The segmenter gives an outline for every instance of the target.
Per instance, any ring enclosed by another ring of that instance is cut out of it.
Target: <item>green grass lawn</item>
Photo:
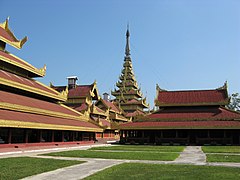
[[[58,152],[45,154],[43,155],[56,156],[73,157],[90,158],[94,158],[113,159],[119,159],[138,160],[159,160],[170,161],[176,159],[179,155],[179,153],[169,153],[153,152],[147,151],[137,152],[131,151],[133,152],[128,151],[124,152],[109,152],[101,151],[83,150],[72,150],[74,151],[70,151]]]
[[[203,149],[204,153],[240,153],[240,146],[202,146],[202,151]]]
[[[215,154],[207,154],[207,162],[236,162],[240,163],[240,155],[231,155]]]
[[[22,178],[45,172],[54,170],[60,168],[69,166],[82,163],[84,162],[79,161],[71,161],[61,160],[40,158],[22,157],[18,157],[14,158],[6,158],[0,159],[0,180],[5,179],[13,180]]]
[[[221,167],[207,166],[202,166],[180,165],[167,165],[153,164],[131,163],[126,163],[118,165],[109,168],[104,170],[86,178],[86,180],[97,179],[111,180],[115,179],[119,179],[123,180],[128,179],[136,179],[140,180],[151,179],[172,179],[191,180],[195,179],[199,180],[203,179],[204,180],[208,180],[231,179],[240,179],[240,168]]]
[[[140,145],[116,145],[112,146],[98,147],[94,147],[89,150],[110,150],[129,151],[147,151],[151,152],[155,151],[164,152],[182,152],[185,147],[183,146],[152,146],[144,145],[146,146]]]

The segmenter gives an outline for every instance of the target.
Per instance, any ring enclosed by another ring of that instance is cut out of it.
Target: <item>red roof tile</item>
[[[205,119],[212,120],[217,120],[236,119],[240,119],[240,113],[234,112],[222,107],[211,106],[209,107],[186,107],[170,108],[166,108],[154,113],[147,116],[145,117],[150,120],[152,119],[161,121],[162,120],[207,120]]]
[[[7,33],[6,30],[1,27],[0,28],[0,35],[6,39],[13,42],[16,42],[14,38]]]
[[[69,109],[59,105],[55,103],[51,103],[46,101],[40,100],[33,98],[20,95],[7,92],[3,91],[0,90],[0,102],[5,103],[16,105],[26,106],[30,108],[35,108],[43,110],[53,111],[54,112],[58,112],[70,115],[79,116],[79,114]]]
[[[240,127],[240,121],[183,121],[181,122],[134,122],[122,124],[120,126],[121,129],[170,129],[172,128],[177,129],[177,128],[181,129],[185,129],[204,128],[233,128]]]
[[[12,61],[16,62],[23,65],[28,67],[32,69],[33,70],[35,70],[35,68],[29,64],[13,56],[12,55],[0,50],[0,56],[2,56],[11,60]]]
[[[128,117],[134,117],[138,115],[144,115],[144,112],[137,110],[136,111],[127,113],[125,116]]]
[[[205,104],[203,105],[209,104],[209,105],[213,104],[226,105],[228,102],[228,97],[226,89],[221,89],[223,90],[201,90],[181,91],[159,91],[156,103],[159,106],[165,106],[184,105],[188,105],[186,104],[193,105],[198,105]]]
[[[0,78],[3,78],[7,80],[16,82],[21,84],[24,85],[35,88],[45,91],[49,93],[51,93],[55,95],[58,95],[58,91],[57,93],[54,89],[51,88],[48,88],[41,84],[36,82],[35,80],[22,77],[15,74],[12,74],[12,73],[1,70],[0,71]]]
[[[111,123],[108,121],[104,119],[100,118],[100,123],[101,121],[103,126],[111,127]]]
[[[88,109],[88,105],[85,103],[80,104],[82,105],[67,105],[70,107],[80,112],[84,111]]]
[[[116,112],[121,112],[119,108],[112,102],[102,99],[103,103],[106,105],[112,110]]]
[[[91,123],[83,121],[66,119],[64,118],[51,117],[42,115],[31,114],[29,113],[17,112],[13,111],[5,110],[0,109],[0,121],[3,120],[11,120],[23,122],[28,122],[39,123],[55,125],[59,125],[74,126],[78,127],[95,128],[100,128],[95,125]]]
[[[85,97],[89,95],[91,90],[92,90],[93,86],[94,85],[77,85],[77,87],[75,88],[70,89],[68,93],[68,96],[69,98],[74,97]]]

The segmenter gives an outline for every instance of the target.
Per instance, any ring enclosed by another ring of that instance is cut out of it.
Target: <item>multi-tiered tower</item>
[[[126,112],[126,117],[136,117],[136,116],[144,114],[144,108],[148,108],[150,106],[146,103],[146,99],[145,97],[144,99],[142,94],[135,78],[132,65],[132,61],[130,55],[130,51],[129,40],[130,36],[129,29],[127,29],[126,36],[126,42],[125,55],[123,67],[119,80],[116,84],[116,86],[119,87],[110,93],[117,98],[113,100]]]

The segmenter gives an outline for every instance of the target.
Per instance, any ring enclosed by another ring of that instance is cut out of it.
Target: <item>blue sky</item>
[[[51,82],[55,85],[65,85],[67,76],[76,75],[79,79],[78,84],[89,84],[96,80],[101,94],[112,90],[120,74],[124,58],[125,38],[126,26],[129,21],[131,34],[130,41],[131,55],[135,74],[144,95],[147,95],[148,102],[153,106],[153,102],[156,95],[156,84],[163,88],[169,90],[212,89],[222,86],[227,79],[229,87],[229,93],[240,92],[240,80],[239,76],[240,60],[240,0],[158,0],[154,1],[132,0],[115,1],[111,0],[73,0],[69,1],[65,0],[43,0],[39,1],[23,0],[19,1],[9,0],[0,0],[0,21],[2,22],[10,15],[10,27],[18,38],[22,38],[27,35],[29,40],[21,50],[16,50],[8,45],[7,50],[39,68],[47,64],[47,75],[42,79],[37,79],[46,84]]]

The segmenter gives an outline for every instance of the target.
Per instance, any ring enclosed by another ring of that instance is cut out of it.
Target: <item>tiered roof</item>
[[[4,23],[0,24],[0,82],[0,127],[32,128],[39,129],[66,130],[86,131],[97,132],[102,132],[102,129],[95,125],[89,122],[87,118],[80,113],[59,103],[67,100],[66,91],[60,93],[49,87],[31,78],[34,77],[41,77],[45,75],[46,66],[42,69],[38,69],[21,59],[5,51],[6,43],[20,49],[27,40],[27,37],[20,41],[15,38],[15,37],[8,27],[8,18]]]
[[[89,115],[90,111],[90,107],[92,106],[92,100],[96,100],[100,99],[100,95],[99,97],[96,81],[95,82],[89,85],[77,85],[74,87],[69,89],[69,87],[67,86],[55,86],[51,84],[50,86],[54,89],[58,91],[58,92],[62,92],[67,91],[67,100],[64,104],[78,111],[87,115]]]
[[[160,89],[157,85],[157,97],[155,101],[156,106],[162,107],[171,106],[196,106],[217,105],[226,105],[228,104],[230,99],[228,97],[227,88],[227,84],[225,83],[223,87],[217,89],[211,90],[199,90],[179,91],[168,91]]]
[[[217,89],[209,90],[180,91],[170,91],[162,90],[157,86],[158,95],[155,101],[157,107],[159,105],[159,110],[140,119],[137,122],[129,123],[121,125],[121,129],[184,129],[219,128],[240,128],[240,113],[230,110],[224,107],[229,103],[229,100],[227,90],[227,84],[225,83],[223,87]]]
[[[125,55],[123,67],[119,80],[116,84],[117,88],[119,89],[114,89],[111,94],[117,98],[114,101],[118,104],[120,104],[121,108],[127,113],[131,113],[128,115],[132,115],[134,116],[139,113],[135,112],[136,111],[140,111],[144,114],[143,110],[145,109],[143,108],[148,108],[149,106],[146,102],[146,100],[142,95],[140,88],[139,88],[133,71],[131,58],[130,55],[129,39],[130,35],[129,31],[127,28],[126,38],[126,42]],[[133,117],[131,116],[130,116],[128,117]]]

